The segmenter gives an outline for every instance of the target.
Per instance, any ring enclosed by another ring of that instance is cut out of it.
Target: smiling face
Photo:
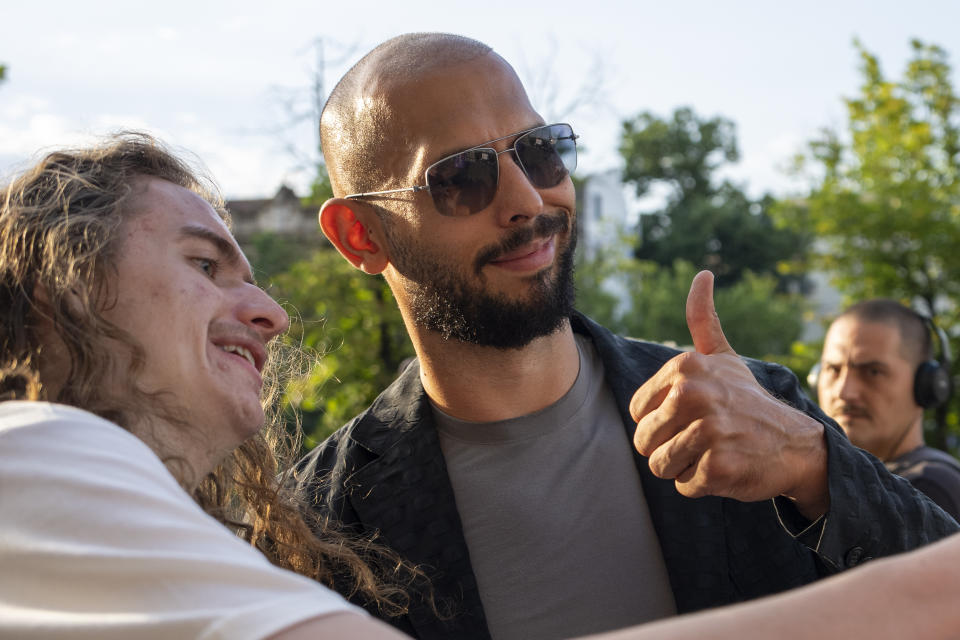
[[[387,235],[391,266],[385,274],[401,304],[416,325],[453,339],[503,348],[520,347],[559,328],[573,306],[572,257],[575,244],[574,189],[569,175],[554,187],[539,189],[532,185],[510,152],[499,155],[499,181],[495,199],[484,210],[465,217],[440,216],[429,194],[422,192],[380,203],[387,210],[381,218]],[[458,151],[504,137],[491,145],[500,152],[513,146],[516,134],[544,122],[531,106],[516,73],[498,56],[491,53],[466,62],[435,69],[413,81],[406,81],[384,90],[384,101],[393,115],[393,128],[403,132],[405,144],[384,145],[384,162],[401,186],[421,183],[427,166]]]
[[[914,376],[918,363],[906,358],[898,326],[893,323],[865,321],[852,316],[842,316],[832,324],[826,336],[817,387],[820,405],[828,415],[838,422],[854,444],[885,460],[891,459],[922,444],[922,409],[916,404],[913,393]]]
[[[120,252],[110,284],[113,303],[102,311],[104,318],[129,333],[145,352],[144,365],[135,383],[145,392],[163,394],[162,400],[182,411],[190,425],[178,429],[159,431],[152,426],[138,435],[162,455],[180,456],[189,462],[194,473],[201,476],[213,468],[221,458],[263,426],[264,416],[260,401],[266,342],[287,328],[287,314],[261,289],[253,283],[250,267],[222,219],[206,201],[192,191],[157,178],[139,178],[135,184],[128,217],[120,231]]]

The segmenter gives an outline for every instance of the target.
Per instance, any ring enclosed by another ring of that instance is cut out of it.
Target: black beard
[[[552,334],[561,328],[573,310],[574,298],[573,258],[577,239],[575,226],[570,232],[568,245],[558,254],[556,275],[548,268],[534,275],[530,294],[525,301],[512,301],[501,295],[489,295],[482,290],[482,267],[499,256],[539,238],[567,232],[571,226],[568,216],[562,214],[557,216],[539,215],[532,225],[517,229],[502,242],[480,252],[473,265],[478,284],[471,283],[454,268],[423,247],[409,245],[389,231],[394,267],[415,284],[407,287],[412,317],[418,326],[437,332],[445,339],[502,349],[520,349],[536,338]]]

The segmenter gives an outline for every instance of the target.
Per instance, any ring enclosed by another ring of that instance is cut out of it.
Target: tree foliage
[[[685,305],[691,282],[700,267],[680,259],[666,267],[651,261],[640,261],[624,256],[622,252],[612,248],[578,264],[577,277],[578,308],[616,332],[650,341],[671,343],[682,346],[692,344],[685,316]],[[766,359],[781,360],[787,357],[801,334],[805,303],[800,295],[777,293],[777,277],[745,271],[740,281],[715,291],[715,305],[726,335],[734,349],[742,355]],[[616,294],[611,291],[610,282],[619,282],[627,293],[626,305],[619,304]]]
[[[321,233],[309,234],[304,237],[290,237],[267,231],[254,234],[243,242],[242,247],[246,255],[253,265],[256,278],[262,283],[271,286],[275,278],[289,269],[296,263],[309,258],[317,249],[317,242],[325,242]]]
[[[316,249],[307,259],[296,262],[272,279],[271,291],[287,308],[293,321],[285,339],[308,353],[305,370],[287,386],[285,402],[302,413],[308,447],[316,444],[367,406],[396,376],[403,360],[414,353],[395,302],[385,281],[379,277],[372,277],[352,267],[329,244]]]
[[[909,301],[920,298],[936,316],[960,297],[960,193],[960,104],[951,85],[946,53],[941,48],[913,41],[913,55],[901,81],[886,80],[876,57],[857,43],[862,65],[863,82],[858,96],[846,100],[848,123],[846,133],[826,130],[810,144],[810,153],[800,160],[801,170],[809,170],[813,185],[804,202],[784,205],[780,212],[782,219],[804,225],[823,240],[814,256],[817,265],[834,274],[837,287],[853,300],[884,295]]]
[[[646,195],[653,185],[659,182],[667,182],[675,189],[672,202],[680,202],[693,197],[710,195],[713,191],[712,180],[715,172],[726,163],[738,161],[739,154],[733,122],[721,117],[706,120],[699,118],[689,106],[675,109],[671,119],[667,120],[648,112],[642,113],[622,124],[620,152],[625,161],[624,180],[634,186],[638,196]]]
[[[645,196],[658,188],[667,191],[665,206],[660,210],[641,216],[639,240],[634,253],[638,259],[669,267],[678,259],[715,272],[718,289],[738,283],[747,273],[773,275],[786,284],[789,275],[782,267],[788,259],[802,255],[807,244],[806,236],[797,231],[777,227],[768,213],[773,201],[768,195],[753,201],[737,186],[726,180],[718,181],[716,174],[725,165],[739,159],[735,125],[724,117],[700,118],[688,107],[676,109],[668,120],[645,112],[623,123],[620,150],[625,162],[624,180],[633,186],[638,196]]]
[[[327,170],[326,165],[322,158],[316,164],[316,170],[315,175],[310,185],[310,194],[303,199],[305,205],[314,206],[318,209],[329,199],[333,197],[332,185]]]
[[[808,240],[802,232],[778,227],[768,213],[774,201],[767,195],[755,201],[728,180],[718,180],[717,173],[725,166],[740,159],[734,123],[722,117],[701,118],[690,108],[684,106],[665,119],[647,111],[623,123],[620,151],[625,163],[623,177],[639,197],[665,195],[663,208],[640,217],[639,234],[630,258],[615,247],[578,266],[578,306],[619,332],[648,340],[689,345],[690,337],[685,318],[685,302],[693,276],[699,269],[710,269],[716,276],[715,305],[731,344],[742,355],[769,358],[786,357],[801,333],[805,304],[788,284],[792,276],[784,268],[790,259],[802,255]],[[615,289],[625,293],[627,301],[617,303]]]
[[[960,291],[960,103],[951,83],[947,52],[939,47],[912,41],[912,55],[900,80],[887,79],[877,58],[856,41],[861,63],[862,84],[857,95],[846,100],[847,120],[846,131],[825,130],[809,146],[809,152],[797,160],[799,173],[807,175],[813,186],[801,202],[783,203],[776,215],[819,238],[814,264],[834,275],[834,283],[849,301],[881,296],[898,299],[934,316],[940,324],[957,332]],[[946,431],[934,433],[934,445],[945,445]]]

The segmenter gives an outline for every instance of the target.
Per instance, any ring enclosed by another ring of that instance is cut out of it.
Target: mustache
[[[859,406],[847,404],[843,404],[837,407],[837,413],[841,413],[857,417],[867,418],[871,417],[869,412],[864,408]]]
[[[503,255],[533,241],[538,238],[544,238],[569,231],[570,225],[570,219],[565,213],[550,215],[540,215],[534,220],[533,224],[515,229],[501,241],[494,245],[482,249],[474,261],[475,272],[479,274],[483,266]]]

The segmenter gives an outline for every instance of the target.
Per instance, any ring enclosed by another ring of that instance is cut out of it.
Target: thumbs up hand
[[[638,423],[633,442],[638,451],[649,458],[650,470],[658,477],[674,480],[678,492],[689,497],[713,495],[748,501],[757,501],[783,495],[793,499],[800,512],[813,521],[829,508],[824,425],[780,401],[763,389],[726,339],[713,304],[713,275],[705,270],[694,277],[686,305],[686,319],[696,351],[676,355],[635,392],[630,404],[631,417]]]

